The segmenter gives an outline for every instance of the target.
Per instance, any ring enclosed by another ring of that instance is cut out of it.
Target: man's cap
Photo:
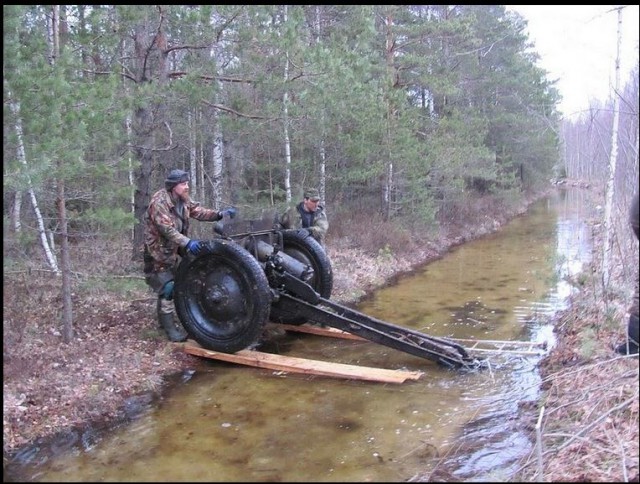
[[[307,189],[304,193],[304,198],[307,198],[313,201],[317,201],[320,200],[319,193],[317,189],[311,188]]]
[[[169,191],[173,189],[177,184],[189,181],[190,177],[188,172],[178,169],[172,169],[169,174],[165,180],[165,188]]]

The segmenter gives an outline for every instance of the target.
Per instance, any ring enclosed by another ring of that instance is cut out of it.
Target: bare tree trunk
[[[57,200],[58,216],[61,228],[60,234],[61,238],[62,288],[63,310],[63,322],[62,335],[64,343],[70,343],[74,337],[73,322],[73,314],[71,294],[71,275],[70,252],[68,236],[65,196],[65,189],[64,180],[58,180],[58,196]]]
[[[136,211],[135,191],[136,183],[133,159],[131,150],[127,150],[128,183],[131,189],[130,200],[130,210],[135,219]],[[132,114],[128,113],[125,119],[126,138],[129,146],[132,146],[134,142],[133,135],[133,123]],[[117,16],[115,12],[115,6],[112,6],[106,10],[115,31],[117,31]],[[125,58],[126,54],[126,39],[120,45],[120,54],[121,58]],[[129,89],[127,83],[122,83],[121,89],[129,96]],[[131,239],[135,240],[135,226],[131,226]],[[124,79],[126,72],[126,68],[123,64],[121,68],[121,74]],[[134,254],[135,252],[135,243],[134,245]]]
[[[130,187],[135,187],[134,171],[133,166],[133,160],[129,151],[127,156],[128,170],[128,179]],[[131,143],[132,139],[132,123],[131,116],[127,115],[125,123],[126,123],[127,140]],[[135,200],[134,191],[132,190],[130,199],[131,209],[131,213],[135,215]],[[134,229],[132,226],[131,233],[132,239],[134,236]]]
[[[197,136],[193,139],[196,144],[198,178],[197,183],[201,188],[201,199],[203,202],[205,201],[207,192],[205,186],[205,154],[203,137],[201,134],[199,141],[199,150],[198,147],[198,138]],[[201,121],[203,116],[201,108],[196,108],[195,115],[196,125],[202,125]]]
[[[387,174],[384,187],[384,206],[383,204],[384,212],[384,220],[388,221],[391,217],[392,195],[392,190],[394,175],[394,169],[393,162],[389,160],[387,164]]]
[[[222,207],[222,189],[223,167],[224,162],[223,157],[223,140],[220,125],[219,114],[218,110],[214,110],[213,117],[213,148],[212,152],[213,168],[213,208],[220,210]]]
[[[213,122],[212,127],[213,131],[212,136],[213,140],[212,155],[212,170],[213,168],[212,178],[213,190],[212,205],[214,209],[218,210],[222,209],[223,199],[223,188],[224,154],[223,137],[220,120],[220,112],[215,108],[212,113]],[[223,60],[219,56],[218,49],[214,48],[212,54],[216,71],[218,71],[223,64]],[[219,105],[221,93],[223,88],[222,84],[218,81],[215,96],[215,103]]]
[[[14,201],[10,216],[11,218],[11,226],[16,233],[21,233],[21,219],[20,217],[22,201],[22,191],[17,190],[14,195]]]
[[[386,156],[387,160],[386,173],[382,190],[382,207],[383,219],[386,221],[391,218],[392,202],[392,197],[394,181],[394,169],[391,146],[392,125],[395,114],[395,109],[389,96],[385,96],[387,105],[386,134],[386,145],[387,149]],[[387,15],[385,19],[386,28],[385,49],[386,68],[388,73],[389,84],[388,89],[391,90],[394,88],[394,80],[396,75],[394,65],[394,48],[396,40],[392,31],[392,27],[394,20],[391,15]]]
[[[133,229],[133,252],[131,255],[131,260],[138,261],[142,261],[142,248],[144,244],[144,228],[142,221],[144,217],[144,213],[151,197],[150,188],[152,154],[150,149],[145,149],[141,147],[136,150],[137,157],[141,164],[133,171],[133,177],[136,183],[133,195],[133,212],[136,222]],[[142,130],[148,121],[144,120],[150,116],[147,108],[139,108],[136,114],[136,123],[139,127],[138,130]],[[135,139],[139,139],[137,135]]]
[[[283,112],[284,134],[285,162],[285,171],[284,182],[287,204],[292,200],[291,180],[291,149],[288,125],[288,92],[285,90],[283,97]]]
[[[288,51],[285,55],[285,62],[284,77],[285,87],[283,97],[283,119],[284,137],[285,159],[285,172],[284,183],[287,203],[291,202],[292,198],[291,187],[291,150],[289,132],[288,105],[289,101],[287,85],[288,84],[289,66],[289,58]],[[284,22],[286,25],[288,13],[287,5],[284,5]]]
[[[326,205],[326,162],[325,133],[325,114],[323,110],[321,122],[322,130],[320,144],[320,164],[319,169],[320,173],[319,188],[319,193],[322,203]],[[321,27],[320,16],[320,7],[316,6],[315,14],[316,12],[316,44],[320,44]]]
[[[134,153],[140,164],[134,173],[136,182],[136,186],[134,194],[134,214],[135,218],[132,260],[141,261],[143,253],[144,239],[144,227],[143,223],[144,215],[151,196],[151,176],[157,141],[164,137],[164,150],[170,149],[172,132],[169,125],[165,120],[166,106],[160,101],[150,105],[142,105],[136,109],[133,119]],[[163,28],[164,22],[164,6],[157,9],[159,13],[158,25],[154,26],[149,23],[142,23],[135,29],[133,47],[137,69],[134,73],[137,86],[142,86],[148,83],[156,82],[161,86],[166,84],[168,77],[167,50],[167,38]],[[166,134],[160,133],[159,128],[166,129]],[[155,29],[154,35],[149,34]]]
[[[326,202],[326,153],[325,148],[324,139],[322,139],[320,149],[320,183],[319,192],[322,203],[325,204]]]
[[[74,333],[73,328],[73,315],[71,294],[72,290],[71,283],[71,275],[70,252],[68,236],[68,222],[66,212],[65,185],[65,181],[61,173],[64,163],[62,159],[58,158],[57,162],[60,174],[56,182],[58,193],[57,203],[58,215],[58,222],[61,238],[60,249],[62,268],[62,298],[63,304],[62,331],[63,341],[68,344],[72,341]],[[53,41],[51,61],[52,68],[56,66],[56,62],[60,55],[62,47],[61,43],[65,37],[60,35],[66,33],[66,16],[64,8],[58,5],[52,6],[51,29],[53,36]]]
[[[197,167],[198,163],[197,156],[196,133],[196,124],[195,120],[197,116],[197,113],[193,114],[190,110],[187,115],[189,147],[189,168],[191,184],[190,185],[190,194],[194,199],[198,199],[198,194],[201,188],[198,184],[197,172],[198,173]]]
[[[614,187],[618,150],[619,105],[620,81],[620,54],[622,13],[621,8],[618,9],[617,51],[615,65],[615,83],[613,99],[614,112],[612,134],[609,176],[606,189],[605,212],[605,218],[604,222],[605,232],[604,249],[602,267],[604,288],[608,285],[610,274],[610,263],[613,225],[612,220],[612,209],[614,194]]]

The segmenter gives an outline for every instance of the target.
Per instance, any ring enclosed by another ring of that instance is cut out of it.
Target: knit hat
[[[307,198],[313,201],[317,201],[320,200],[319,193],[317,189],[311,188],[307,189],[304,193],[304,198]]]
[[[165,181],[165,187],[167,191],[171,191],[177,184],[189,181],[190,177],[188,172],[178,169],[172,169]]]

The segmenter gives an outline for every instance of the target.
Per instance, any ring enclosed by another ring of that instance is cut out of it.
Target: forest
[[[214,208],[236,205],[245,217],[257,216],[301,196],[304,187],[317,187],[334,216],[366,209],[373,219],[392,220],[406,229],[430,227],[438,216],[451,217],[472,198],[486,194],[509,198],[547,183],[558,163],[558,94],[528,50],[522,19],[498,6],[77,6],[13,6],[5,9],[4,95],[5,99],[5,215],[21,238],[20,246],[44,246],[48,266],[60,271],[52,246],[56,239],[78,241],[77,249],[93,238],[130,235],[133,258],[139,252],[142,238],[141,215],[149,199],[171,168],[182,168],[192,173],[192,197]],[[21,207],[23,199],[39,207],[34,222],[28,225]]]

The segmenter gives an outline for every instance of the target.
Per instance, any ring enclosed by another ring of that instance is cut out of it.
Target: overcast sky
[[[570,6],[566,5],[546,6],[524,5],[506,5],[507,9],[518,11],[528,22],[529,39],[535,43],[535,49],[540,56],[539,66],[549,72],[549,79],[558,79],[557,86],[563,98],[559,108],[567,116],[588,108],[590,99],[606,100],[612,92],[615,81],[615,63],[617,44],[618,17],[613,5],[582,5]],[[632,68],[638,61],[639,5],[630,5],[623,9],[621,31],[622,35],[621,56],[621,84],[624,85]]]

